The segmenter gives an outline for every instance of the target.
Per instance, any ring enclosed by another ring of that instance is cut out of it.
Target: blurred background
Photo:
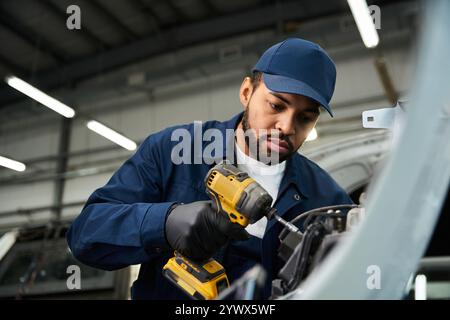
[[[88,0],[2,0],[0,4],[0,155],[4,164],[0,169],[0,299],[50,298],[61,299],[94,298],[129,299],[129,285],[136,276],[139,266],[108,272],[84,266],[73,258],[65,242],[64,233],[91,193],[106,183],[112,174],[147,136],[168,126],[200,120],[226,120],[242,110],[237,96],[240,85],[262,53],[273,44],[288,37],[300,37],[317,43],[327,51],[337,65],[337,84],[332,102],[335,118],[322,115],[316,128],[316,134],[299,150],[328,171],[351,195],[356,203],[389,149],[389,131],[363,128],[361,115],[364,110],[393,107],[400,99],[405,99],[414,77],[422,2],[416,1],[367,1],[377,22],[378,42],[368,47],[362,39],[347,1],[303,0]],[[440,218],[419,271],[428,277],[428,299],[450,299],[450,249],[447,231],[450,226],[448,194]],[[81,290],[69,290],[66,283],[68,265],[80,265],[83,280]],[[123,143],[112,141],[96,131],[93,120],[122,135]],[[45,94],[64,104],[62,114],[44,106],[45,101],[52,103]],[[414,299],[413,289],[407,298]]]

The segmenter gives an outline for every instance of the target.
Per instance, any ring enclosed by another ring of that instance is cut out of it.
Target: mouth
[[[268,138],[267,141],[268,147],[273,151],[280,154],[284,154],[289,152],[290,150],[290,148],[289,143],[284,140],[281,140],[277,138]]]

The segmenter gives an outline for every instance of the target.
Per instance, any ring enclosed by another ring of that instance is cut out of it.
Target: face
[[[245,78],[241,86],[240,93],[240,100],[245,109],[243,118],[238,128],[243,129],[245,133],[248,129],[252,129],[258,144],[258,148],[264,148],[269,156],[273,153],[276,153],[280,162],[285,160],[299,149],[306,139],[309,133],[314,127],[319,117],[320,112],[318,104],[309,98],[301,95],[273,92],[266,87],[262,78],[255,90],[253,87],[250,78]],[[246,150],[251,150],[245,140],[238,137],[238,144],[247,144]],[[256,159],[255,155],[251,155]]]

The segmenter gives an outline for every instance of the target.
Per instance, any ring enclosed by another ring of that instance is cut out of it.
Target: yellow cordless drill
[[[272,197],[253,179],[228,162],[224,161],[213,167],[208,173],[205,179],[206,190],[212,200],[214,209],[223,214],[227,214],[231,222],[240,224],[244,228],[249,224],[254,223],[264,216],[269,219],[274,218],[294,232],[298,232],[297,228],[277,215],[276,209],[271,207]],[[169,260],[163,268],[164,275],[176,285],[181,288],[192,297],[197,299],[208,300],[216,298],[224,290],[230,286],[224,269],[217,261],[212,258],[203,263],[197,263],[175,251],[175,256]]]

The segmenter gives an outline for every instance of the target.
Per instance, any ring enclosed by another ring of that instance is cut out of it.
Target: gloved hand
[[[236,223],[232,223],[226,215],[215,211],[211,206],[211,201],[198,201],[188,204],[183,204],[175,205],[168,214],[165,225],[166,238],[171,247],[183,255],[194,260],[201,261],[205,260],[213,256],[229,239],[240,240],[247,240],[250,236],[243,227]]]

